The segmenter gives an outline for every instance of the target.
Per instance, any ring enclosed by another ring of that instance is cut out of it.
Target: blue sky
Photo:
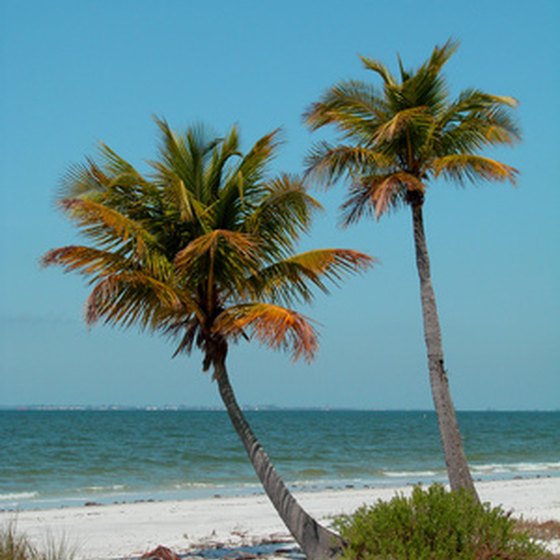
[[[77,242],[76,234],[53,204],[58,183],[68,165],[94,153],[100,140],[137,165],[154,156],[157,136],[151,115],[164,116],[176,129],[201,120],[220,132],[237,122],[246,147],[274,128],[282,127],[285,143],[274,169],[298,173],[309,146],[329,133],[309,133],[302,125],[301,113],[329,86],[343,78],[372,79],[361,69],[358,53],[394,64],[397,51],[410,67],[421,63],[435,46],[454,36],[462,45],[445,69],[453,92],[472,86],[520,99],[517,115],[523,131],[523,142],[514,148],[489,153],[522,171],[517,187],[487,184],[465,189],[442,183],[432,185],[426,208],[426,226],[453,395],[459,409],[560,409],[560,233],[558,180],[560,61],[557,39],[560,5],[556,0],[527,3],[501,2],[412,1],[230,2],[119,0],[114,2],[1,0],[0,178],[1,188],[0,405],[37,404],[215,405],[219,402],[215,385],[201,371],[199,355],[171,360],[172,347],[148,334],[97,327],[87,330],[82,319],[87,287],[81,278],[38,266],[38,258],[50,248]],[[376,223],[367,221],[344,231],[337,227],[337,208],[343,193],[342,185],[330,192],[315,191],[325,208],[303,247],[349,247],[368,252],[382,261],[375,269],[303,310],[321,326],[321,350],[313,365],[293,364],[287,356],[244,344],[232,349],[230,371],[241,403],[372,408],[432,408],[421,329],[420,308],[409,213],[403,210]]]

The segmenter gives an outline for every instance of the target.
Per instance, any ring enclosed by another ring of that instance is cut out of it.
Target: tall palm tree
[[[61,265],[66,270],[83,274],[93,287],[86,304],[86,321],[126,327],[135,325],[176,340],[175,355],[198,348],[202,351],[204,372],[210,369],[231,421],[272,503],[309,559],[332,557],[341,546],[340,538],[316,522],[292,496],[254,434],[236,400],[225,365],[230,344],[241,338],[254,338],[270,347],[289,350],[295,358],[311,359],[317,348],[317,336],[308,319],[290,308],[293,303],[311,301],[314,287],[327,292],[325,281],[338,283],[345,275],[365,269],[373,262],[369,256],[351,250],[325,249],[293,254],[299,235],[309,229],[311,215],[319,204],[307,194],[301,180],[290,176],[269,177],[267,169],[278,147],[278,132],[262,137],[244,156],[240,152],[238,132],[234,127],[224,138],[210,139],[202,127],[188,128],[185,134],[175,134],[164,120],[156,120],[162,136],[159,158],[151,163],[152,175],[144,176],[107,146],[101,145],[102,161],[71,167],[63,182],[60,206],[91,244],[86,246],[67,246],[49,251],[43,258],[44,265]]]
[[[362,57],[363,66],[381,77],[382,89],[360,81],[344,81],[333,86],[305,114],[306,123],[314,130],[332,124],[341,134],[340,144],[324,142],[316,145],[308,157],[308,172],[329,185],[343,177],[351,180],[347,197],[341,208],[344,225],[352,224],[365,215],[373,215],[377,218],[390,210],[405,205],[411,209],[417,267],[419,276],[425,340],[431,386],[451,489],[463,487],[476,494],[464,452],[445,367],[437,308],[430,272],[430,266],[423,221],[423,206],[430,181],[442,177],[462,184],[479,180],[514,182],[518,170],[479,153],[484,146],[514,143],[519,137],[519,131],[510,113],[516,102],[513,98],[487,94],[475,89],[464,90],[455,100],[450,98],[441,69],[457,49],[457,42],[449,41],[442,47],[436,47],[427,62],[414,71],[405,70],[399,57],[400,76],[396,78],[382,62]]]

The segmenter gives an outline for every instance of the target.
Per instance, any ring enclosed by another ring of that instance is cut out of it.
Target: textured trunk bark
[[[434,292],[431,279],[430,265],[423,222],[423,201],[416,201],[411,203],[417,266],[420,282],[421,299],[423,318],[425,343],[427,350],[430,381],[433,399],[436,411],[450,485],[453,491],[463,487],[478,498],[465,455],[455,410],[451,397],[446,370],[445,369],[440,327]]]
[[[225,359],[214,361],[215,369],[214,376],[217,382],[220,394],[230,419],[244,446],[252,464],[269,498],[286,526],[309,560],[318,560],[336,557],[342,549],[343,541],[339,536],[320,525],[300,506],[277,473],[268,456],[263,449],[246,420],[237,402],[227,374]]]

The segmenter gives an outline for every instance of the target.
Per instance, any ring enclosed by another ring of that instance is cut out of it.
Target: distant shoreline
[[[198,412],[226,412],[222,405],[212,406],[159,405],[130,406],[126,405],[0,405],[0,411],[19,412],[35,411],[48,412],[53,411],[76,412],[99,411],[103,412],[140,411],[174,412],[179,411]],[[406,409],[391,408],[385,409],[371,408],[325,406],[321,407],[286,407],[274,405],[255,405],[247,404],[241,406],[244,411],[265,412],[269,411],[296,412],[368,412],[423,413],[436,414],[433,409],[414,408]],[[500,409],[489,408],[485,409],[457,409],[457,413],[559,413],[560,409]]]

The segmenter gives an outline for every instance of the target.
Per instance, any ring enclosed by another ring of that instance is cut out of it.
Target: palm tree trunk
[[[428,364],[432,394],[438,421],[450,485],[452,490],[463,488],[478,497],[468,466],[455,411],[450,392],[447,374],[445,369],[440,326],[430,271],[430,265],[423,222],[423,200],[411,202],[417,266],[420,282],[421,300],[423,316],[424,334],[428,358]]]
[[[339,536],[320,525],[301,507],[277,473],[268,456],[254,434],[237,402],[227,374],[224,358],[214,362],[214,377],[217,381],[220,394],[230,419],[243,444],[266,493],[286,526],[309,560],[318,560],[336,557],[341,550],[343,542]]]

